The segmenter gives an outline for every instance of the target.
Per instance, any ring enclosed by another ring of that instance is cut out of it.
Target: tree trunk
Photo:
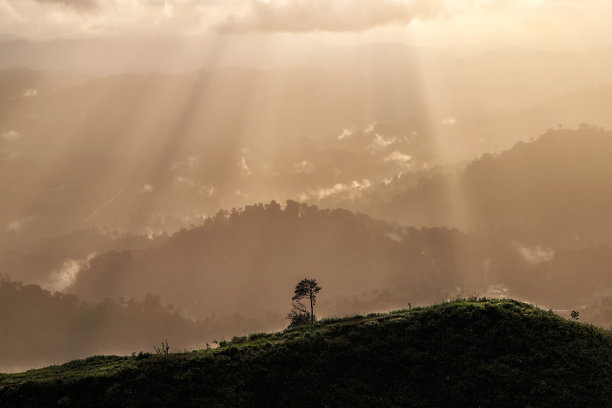
[[[311,288],[309,295],[310,299],[311,318],[311,322],[314,322],[313,302],[313,293]]]

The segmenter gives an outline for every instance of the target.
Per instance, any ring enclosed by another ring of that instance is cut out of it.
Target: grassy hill
[[[24,373],[0,375],[0,407],[43,407],[60,406],[89,407],[126,406],[235,407],[239,406],[284,407],[448,407],[452,406],[539,407],[609,407],[612,397],[612,332],[566,320],[552,313],[512,300],[470,299],[383,314],[324,320],[313,325],[270,334],[257,334],[224,342],[218,348],[166,355],[141,354],[131,357],[99,356]]]

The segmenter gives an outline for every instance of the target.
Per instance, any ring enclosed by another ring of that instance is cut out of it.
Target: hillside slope
[[[284,209],[276,202],[247,206],[243,209],[219,213],[200,226],[174,234],[166,243],[150,249],[104,253],[95,258],[79,273],[69,291],[87,301],[96,302],[106,299],[133,298],[140,299],[148,293],[160,295],[164,303],[171,303],[194,316],[248,312],[250,317],[260,318],[268,312],[287,311],[289,295],[297,281],[316,272],[316,277],[325,288],[319,311],[324,315],[336,315],[373,310],[380,311],[401,307],[408,302],[428,304],[444,299],[459,288],[465,293],[483,293],[482,264],[488,260],[490,281],[508,282],[506,270],[514,265],[513,273],[522,266],[518,252],[512,246],[479,241],[478,237],[445,228],[419,229],[399,227],[340,209],[324,210],[289,200]],[[341,306],[344,298],[371,299],[371,290],[388,290],[392,296],[384,298],[384,305],[361,308]]]
[[[465,231],[476,232],[494,237],[504,237],[529,246],[540,245],[557,249],[578,248],[612,242],[610,228],[601,228],[612,221],[609,209],[612,204],[612,191],[610,181],[612,174],[608,159],[612,153],[612,132],[589,125],[583,125],[574,130],[562,129],[550,130],[536,139],[515,144],[513,148],[498,154],[486,154],[453,172],[440,170],[424,173],[419,181],[413,181],[414,175],[409,175],[406,182],[402,177],[397,177],[388,184],[372,186],[364,190],[358,199],[334,201],[330,195],[326,202],[318,203],[319,207],[340,207],[362,212],[371,216],[410,225],[437,225],[456,226]]]
[[[98,357],[20,374],[0,375],[0,406],[7,407],[87,406],[92,407],[123,406],[199,406],[222,407],[252,406],[273,407],[347,406],[358,407],[386,406],[435,407],[460,406],[488,406],[505,407],[528,406],[607,407],[612,397],[612,336],[610,332],[563,319],[553,314],[513,300],[483,300],[460,300],[435,306],[394,312],[389,314],[322,321],[311,327],[287,330],[281,333],[252,335],[248,338],[237,338],[219,348],[165,356],[140,355],[133,357]]]

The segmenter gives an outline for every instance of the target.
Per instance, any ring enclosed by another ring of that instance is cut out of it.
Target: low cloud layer
[[[98,8],[98,4],[97,0],[34,0],[38,3],[49,4],[57,4],[69,7],[78,10],[93,10]]]
[[[251,3],[246,13],[238,16],[232,15],[223,23],[216,28],[222,32],[299,32],[322,31],[336,32],[343,31],[361,31],[378,26],[393,23],[409,23],[416,19],[432,19],[450,13],[449,1],[443,0],[310,0],[266,1],[256,0]]]

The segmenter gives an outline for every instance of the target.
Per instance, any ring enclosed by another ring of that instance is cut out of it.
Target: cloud
[[[313,173],[315,169],[313,164],[305,160],[301,160],[303,161],[294,164],[294,167],[297,173],[302,174],[308,174]]]
[[[345,128],[336,139],[341,140],[351,136],[353,132],[353,131],[350,130]]]
[[[411,161],[412,159],[413,158],[409,155],[402,153],[399,151],[393,151],[393,152],[386,157],[385,157],[384,161],[387,162],[399,162],[406,163]]]
[[[98,8],[98,4],[97,0],[34,0],[38,3],[47,4],[56,4],[72,8],[76,10],[83,11],[90,11]]]
[[[152,193],[154,191],[154,187],[150,184],[146,184],[142,187],[141,192],[144,193]]]
[[[549,249],[545,249],[538,245],[530,248],[518,243],[516,245],[518,250],[520,254],[527,263],[531,265],[536,265],[543,262],[547,262],[553,259],[555,254],[553,250]]]
[[[397,142],[397,140],[395,137],[385,138],[384,136],[377,133],[374,138],[373,141],[373,146],[379,148],[384,148],[392,144]]]
[[[46,289],[53,291],[62,291],[64,290],[74,283],[79,273],[85,268],[89,266],[91,260],[96,256],[96,252],[91,252],[86,258],[78,260],[72,259],[66,259],[61,267],[51,273],[49,281],[44,285]]]
[[[12,232],[17,233],[22,232],[25,226],[32,221],[33,218],[31,216],[26,218],[11,220],[13,221],[8,222],[6,226],[6,231],[8,232]]]
[[[199,156],[198,156],[193,155],[188,157],[184,160],[176,160],[172,162],[171,166],[171,170],[175,170],[182,167],[185,167],[190,169],[194,168],[198,166],[200,162],[200,160]]]
[[[447,117],[441,121],[441,124],[444,126],[453,126],[456,124],[457,120],[453,117]]]
[[[353,198],[357,196],[361,191],[361,190],[369,188],[372,184],[370,180],[366,179],[360,180],[353,180],[350,184],[338,183],[332,187],[328,188],[320,188],[315,194],[318,199],[323,199],[333,194],[344,193],[349,192],[349,198]]]
[[[240,163],[240,167],[243,174],[243,175],[248,176],[252,175],[252,172],[249,166],[248,165],[246,157],[243,156]]]
[[[217,190],[213,184],[206,184],[208,185],[204,185],[200,186],[198,193],[200,195],[206,195],[211,197],[216,195]]]
[[[2,135],[1,135],[3,139],[9,142],[14,141],[15,141],[21,138],[21,134],[16,131],[12,130],[9,131],[5,132],[3,132]]]
[[[217,30],[223,32],[300,32],[323,31],[335,32],[350,31],[354,32],[366,30],[378,26],[396,23],[406,24],[417,19],[431,19],[450,14],[452,2],[448,0],[267,0],[253,0],[243,15],[230,15],[226,21],[217,26]]]
[[[177,176],[174,180],[174,183],[177,185],[181,185],[190,188],[194,187],[196,184],[197,183],[193,180],[189,178],[186,178],[181,176]]]
[[[6,230],[9,232],[20,232],[22,229],[24,225],[24,221],[18,220],[13,220],[15,221],[10,221],[7,225]]]
[[[25,89],[22,95],[24,96],[22,97],[32,97],[37,96],[38,92],[36,89]]]

